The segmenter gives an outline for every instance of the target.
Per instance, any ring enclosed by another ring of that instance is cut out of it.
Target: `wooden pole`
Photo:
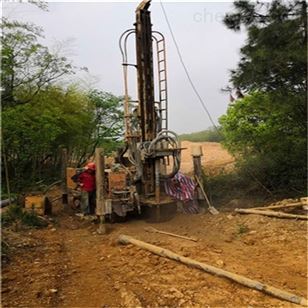
[[[67,150],[66,148],[62,148],[61,151],[61,177],[63,181],[63,188],[62,203],[66,205],[68,204],[68,196],[67,183],[66,179],[67,175],[66,174],[68,157],[67,154]]]
[[[4,148],[4,144],[3,146],[4,141],[2,140],[3,159],[4,168],[5,170],[5,174],[7,190],[8,195],[9,205],[11,205],[11,200],[10,185],[9,180],[8,167],[7,163],[6,154]]]
[[[202,270],[209,273],[222,277],[227,278],[240,284],[245,286],[265,293],[273,296],[287,301],[305,306],[308,304],[307,299],[279,289],[258,281],[250,279],[240,275],[220,269],[204,263],[182,256],[171,251],[167,249],[157,246],[138,240],[126,235],[120,235],[118,241],[122,244],[132,244],[149,251],[160,256],[169,258],[170,259],[181,262],[188,265]]]
[[[194,176],[201,180],[201,185],[203,185],[202,172],[201,158],[202,154],[201,149],[197,148],[199,149],[194,149],[192,150],[193,162]],[[199,187],[197,187],[198,196],[198,200],[200,200],[202,205],[204,205],[205,201],[204,196],[202,193],[200,185]]]
[[[171,236],[174,237],[180,238],[188,240],[197,242],[198,241],[197,239],[192,237],[188,237],[172,233],[159,230],[155,228],[151,227],[147,227],[143,229],[145,229],[145,231],[149,232],[158,233]]]
[[[61,151],[61,177],[64,182],[65,184],[66,182],[66,172],[68,156],[67,155],[67,150],[66,148],[62,148]]]
[[[99,217],[100,219],[100,223],[99,227],[97,231],[100,234],[106,234],[105,215],[106,214],[105,207],[104,185],[105,181],[105,174],[104,169],[105,171],[104,156],[104,152],[103,148],[96,148],[95,151],[96,176],[96,213]]]
[[[272,217],[287,218],[299,219],[308,220],[308,216],[306,215],[298,215],[285,213],[281,212],[277,212],[269,210],[264,210],[244,209],[235,209],[235,212],[243,214],[254,214],[268,216]]]
[[[250,209],[257,210],[261,210],[266,209],[264,210],[271,209],[287,208],[292,207],[299,207],[307,205],[307,203],[301,202],[298,202],[294,203],[284,204],[278,205],[274,205],[262,207],[255,207]]]
[[[211,214],[215,215],[219,214],[218,210],[214,207],[212,206],[206,193],[200,180],[196,175],[195,178],[205,198],[208,204],[208,208]]]

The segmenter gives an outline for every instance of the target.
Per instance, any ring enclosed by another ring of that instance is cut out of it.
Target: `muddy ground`
[[[132,219],[124,223],[109,225],[109,235],[103,236],[96,233],[97,225],[63,211],[54,216],[48,228],[37,230],[25,230],[17,233],[6,231],[5,237],[11,247],[11,258],[2,265],[2,307],[198,307],[288,307],[297,306],[229,281],[186,266],[180,263],[157,256],[132,246],[122,246],[117,244],[117,239],[120,234],[126,234],[220,268],[255,279],[296,294],[307,297],[307,263],[306,254],[307,237],[305,221],[287,220],[254,215],[236,215],[231,211],[224,211],[216,217],[207,212],[196,215],[177,214],[171,221],[158,224],[149,224],[142,220]],[[146,232],[144,228],[150,226],[179,234],[193,236],[200,240],[194,242],[175,238],[164,235]]]

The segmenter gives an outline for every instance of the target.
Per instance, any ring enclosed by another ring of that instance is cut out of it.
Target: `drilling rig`
[[[176,200],[165,194],[164,183],[179,171],[181,150],[180,142],[176,134],[168,129],[168,111],[166,49],[165,38],[160,32],[152,30],[151,15],[149,10],[150,0],[143,0],[136,9],[136,21],[133,28],[124,32],[119,39],[119,43],[122,59],[125,92],[124,109],[125,146],[118,154],[117,162],[120,164],[123,176],[119,178],[119,172],[109,171],[106,177],[108,184],[106,206],[108,215],[114,212],[121,216],[125,216],[127,212],[135,210],[144,210],[148,212],[151,221],[161,221],[169,218],[176,210]],[[129,70],[134,70],[137,87],[137,100],[131,99],[129,91]],[[128,43],[131,38],[135,38],[135,50],[136,58],[135,63],[128,63]],[[113,181],[114,177],[118,179]]]

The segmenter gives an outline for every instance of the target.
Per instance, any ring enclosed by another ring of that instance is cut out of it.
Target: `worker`
[[[93,215],[95,212],[96,189],[95,174],[95,172],[96,168],[95,163],[91,162],[85,166],[85,170],[78,176],[78,183],[81,189],[81,209],[85,215]]]

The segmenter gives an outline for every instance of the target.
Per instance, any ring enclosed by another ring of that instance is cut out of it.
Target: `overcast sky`
[[[61,41],[66,45],[65,51],[76,65],[88,68],[91,75],[95,76],[96,87],[113,93],[117,95],[123,95],[123,79],[121,61],[121,56],[118,45],[118,40],[122,32],[133,27],[137,3],[103,3],[99,2],[85,3],[71,3],[59,2],[49,4],[49,11],[45,12],[31,5],[4,3],[3,14],[9,18],[30,21],[43,27],[46,39],[45,44],[51,47],[56,45],[56,42]],[[229,76],[229,70],[235,68],[239,60],[239,50],[245,40],[245,33],[235,33],[227,29],[222,23],[223,15],[232,9],[232,3],[215,3],[211,2],[188,3],[165,3],[164,5],[185,63],[196,86],[215,122],[226,111],[229,100],[229,95],[219,90],[228,84]],[[193,92],[181,65],[161,8],[159,3],[151,3],[153,29],[161,32],[165,35],[167,43],[168,88],[169,108],[169,128],[179,133],[199,131],[208,128],[211,124],[200,103]],[[134,53],[133,47],[131,53],[133,63]],[[131,91],[132,97],[136,91]],[[131,79],[135,78],[131,73]]]

